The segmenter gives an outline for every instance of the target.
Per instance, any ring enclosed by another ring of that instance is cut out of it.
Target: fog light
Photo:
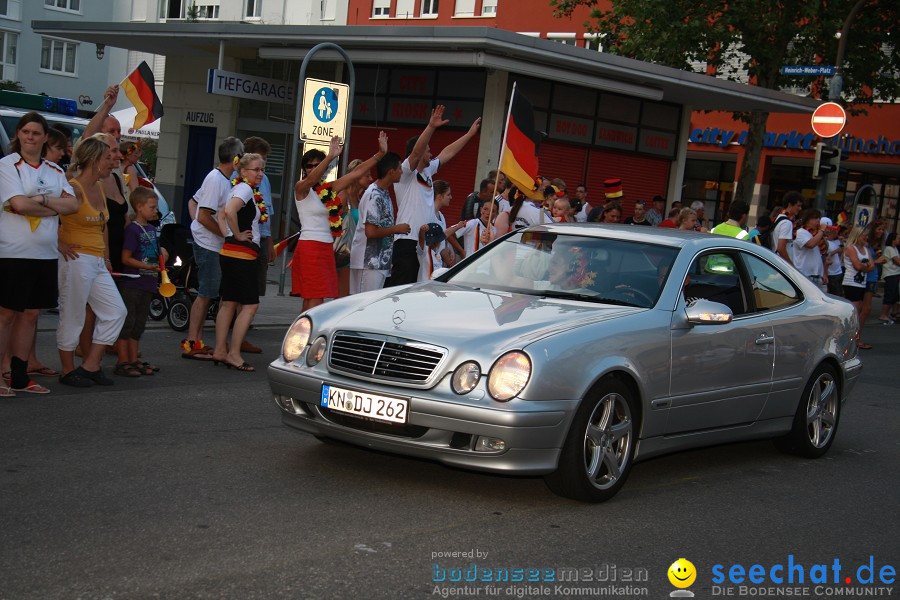
[[[320,336],[311,344],[307,353],[307,364],[311,367],[319,363],[325,355],[326,345],[326,337]]]
[[[478,436],[474,449],[477,452],[496,452],[506,450],[506,442],[499,438]]]
[[[274,396],[276,402],[280,408],[291,413],[295,413],[296,411],[293,403],[293,399],[287,396],[277,394]]]

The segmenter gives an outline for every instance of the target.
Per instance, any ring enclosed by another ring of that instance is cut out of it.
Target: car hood
[[[334,330],[378,332],[445,346],[464,344],[470,348],[477,348],[481,345],[497,347],[512,343],[523,345],[549,335],[588,324],[648,310],[647,309],[607,305],[573,300],[540,298],[536,296],[489,290],[477,289],[432,281],[403,288],[381,297],[375,297],[331,323]]]

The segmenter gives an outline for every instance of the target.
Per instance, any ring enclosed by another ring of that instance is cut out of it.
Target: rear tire
[[[185,298],[181,297],[175,299],[170,303],[167,318],[169,325],[173,330],[181,332],[188,330],[191,309],[190,304]]]
[[[602,383],[598,391],[589,395],[579,406],[562,450],[557,471],[544,477],[547,486],[558,495],[585,502],[603,502],[613,497],[624,484],[631,470],[637,431],[633,416],[636,412],[630,390],[622,383],[613,378]]]
[[[805,387],[794,418],[792,429],[785,437],[774,440],[779,450],[810,458],[818,458],[825,454],[832,445],[837,431],[841,411],[840,391],[837,377],[833,368],[824,364],[816,369]]]

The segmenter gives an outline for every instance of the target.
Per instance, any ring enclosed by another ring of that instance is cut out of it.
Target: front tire
[[[189,302],[184,297],[179,297],[170,303],[167,318],[169,324],[172,329],[179,332],[188,330],[191,308]]]
[[[826,453],[834,441],[839,421],[841,406],[839,385],[833,368],[827,365],[820,365],[813,374],[805,388],[796,412],[791,431],[785,436],[776,440],[776,445],[780,450],[811,458],[818,458]]]
[[[630,390],[621,382],[611,379],[602,383],[599,392],[590,394],[579,407],[563,447],[557,471],[546,476],[545,481],[551,491],[564,497],[586,502],[603,502],[613,497],[625,483],[632,466],[637,429],[633,416],[635,412]]]

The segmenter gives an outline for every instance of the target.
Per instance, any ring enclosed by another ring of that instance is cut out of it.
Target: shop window
[[[46,72],[68,75],[77,75],[76,63],[78,43],[47,38],[42,38],[42,44],[40,70]]]
[[[390,18],[390,0],[373,0],[373,12],[372,14],[373,18]]]

